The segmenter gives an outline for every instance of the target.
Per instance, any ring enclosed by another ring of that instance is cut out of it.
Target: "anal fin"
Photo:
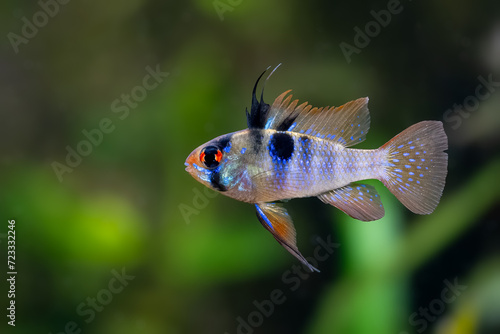
[[[325,193],[318,196],[319,199],[325,203],[334,206],[350,216],[361,221],[370,221],[377,220],[383,217],[385,213],[380,197],[374,187],[369,185],[356,183],[352,183],[348,185]]]
[[[320,272],[319,270],[312,266],[299,251],[296,244],[296,232],[292,221],[285,208],[275,203],[258,203],[260,204],[255,204],[257,212],[257,216],[262,225],[268,230],[281,245],[305,265],[312,271]]]

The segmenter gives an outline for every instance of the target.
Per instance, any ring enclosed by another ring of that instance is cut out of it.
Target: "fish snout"
[[[185,169],[188,173],[193,174],[193,170],[194,168],[193,164],[197,163],[196,162],[196,155],[197,154],[191,153],[186,160],[184,164],[186,167]]]

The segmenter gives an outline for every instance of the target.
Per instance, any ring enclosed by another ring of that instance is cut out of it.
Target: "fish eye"
[[[199,157],[201,162],[208,168],[213,168],[218,166],[222,159],[223,155],[221,151],[221,150],[214,146],[206,146],[201,152]]]

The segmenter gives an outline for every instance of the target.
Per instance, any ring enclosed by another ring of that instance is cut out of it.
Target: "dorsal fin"
[[[347,103],[339,107],[327,107],[321,108],[313,107],[306,102],[298,105],[298,100],[291,101],[292,95],[286,95],[291,91],[289,90],[277,97],[270,109],[267,112],[268,120],[265,125],[265,129],[275,129],[281,131],[291,131],[310,135],[338,142],[344,146],[351,146],[361,142],[364,140],[369,129],[370,121],[368,109],[367,105],[368,101],[367,97],[358,99]]]
[[[266,82],[278,68],[282,64],[280,63],[275,67],[267,77],[261,92],[261,97],[260,101],[257,100],[256,95],[256,89],[259,82],[263,75],[268,71],[270,67],[267,68],[258,78],[254,86],[252,94],[252,102],[250,114],[246,108],[247,124],[249,129],[262,129],[266,128],[266,123],[268,122],[270,105],[263,101],[263,94]]]
[[[246,108],[247,124],[249,129],[263,129],[265,125],[267,119],[268,113],[270,106],[263,101],[263,89],[261,95],[261,99],[259,102],[256,97],[256,89],[259,82],[262,77],[267,70],[267,68],[258,78],[254,86],[252,94],[252,102],[250,114]]]

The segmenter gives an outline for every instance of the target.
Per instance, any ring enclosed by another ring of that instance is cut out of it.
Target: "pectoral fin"
[[[331,205],[341,210],[353,218],[364,221],[371,221],[379,219],[383,217],[385,213],[380,197],[374,187],[364,184],[352,183],[348,185],[317,196],[323,202]]]
[[[273,203],[259,203],[261,204],[256,204],[257,216],[262,225],[273,234],[274,238],[287,250],[304,264],[312,271],[320,272],[309,263],[299,251],[296,245],[296,232],[292,221],[286,210],[280,205]]]

